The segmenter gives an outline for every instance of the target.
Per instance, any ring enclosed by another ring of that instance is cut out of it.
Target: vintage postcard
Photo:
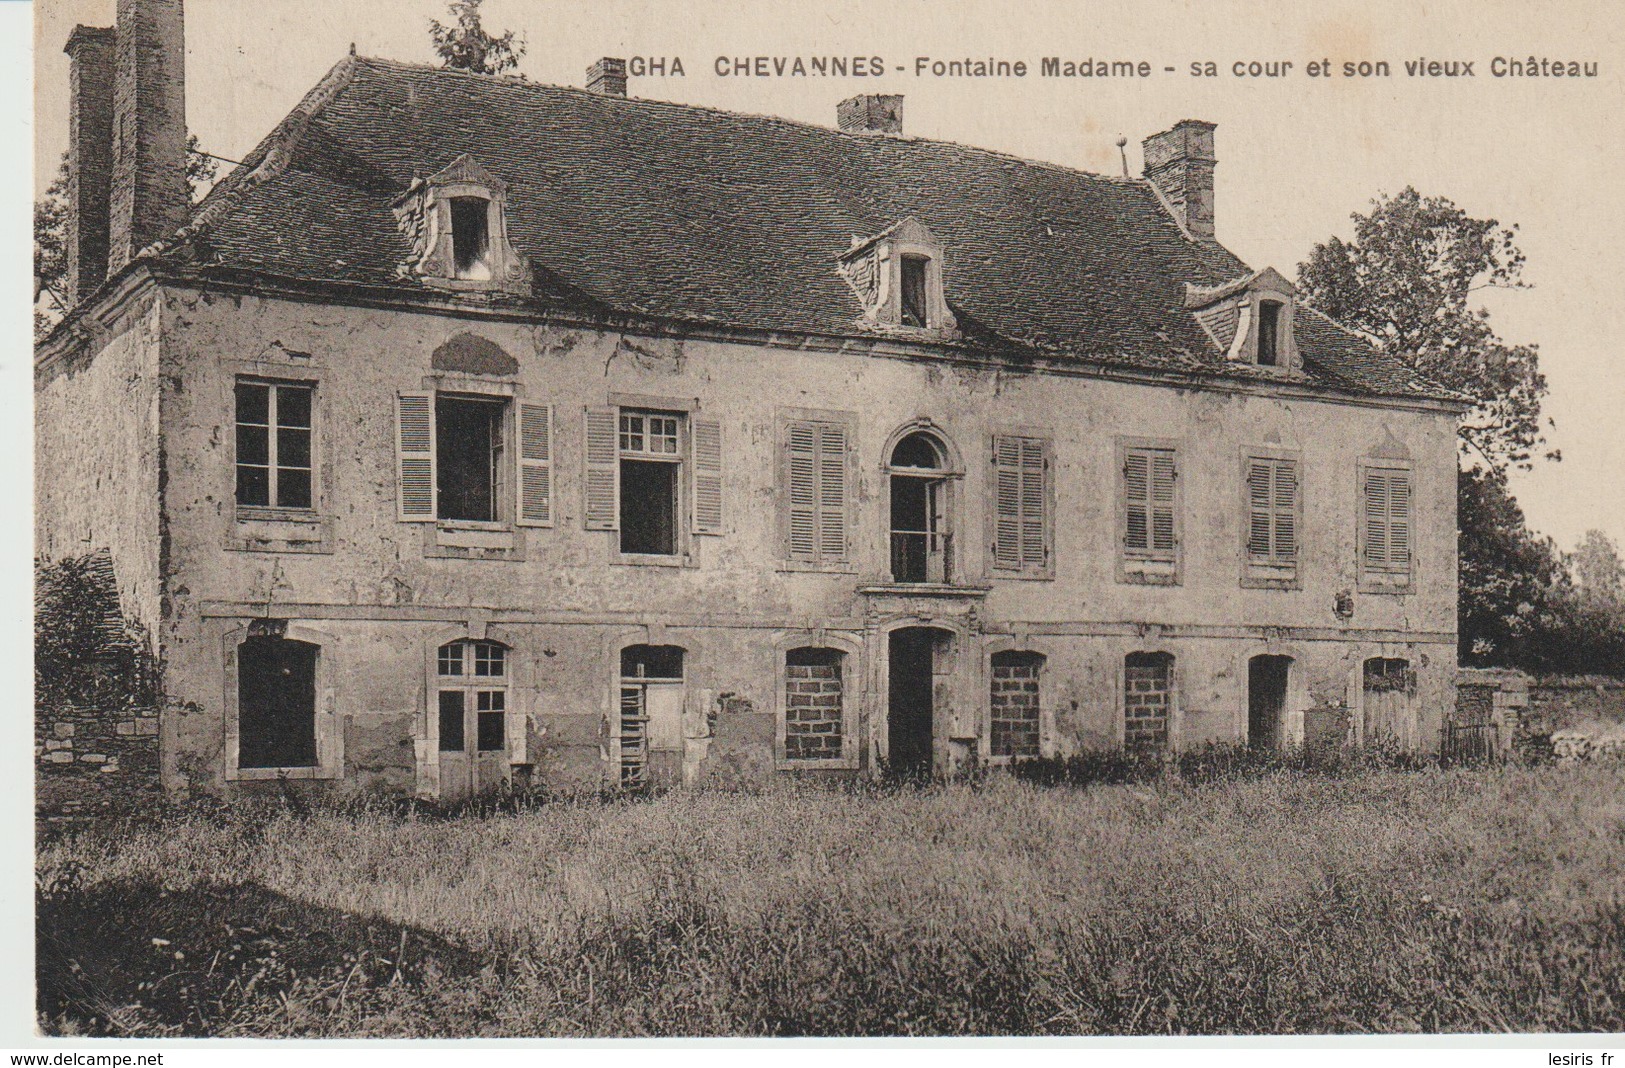
[[[185,1039],[753,1038],[1517,1035],[1528,1053],[1607,1047],[1625,1027],[1625,453],[1618,283],[1625,274],[1624,26],[1607,5],[871,2],[760,5],[553,0],[40,0],[35,4],[33,1030],[18,1043]]]

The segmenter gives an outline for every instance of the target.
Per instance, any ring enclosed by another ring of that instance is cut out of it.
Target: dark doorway
[[[1282,747],[1285,740],[1285,717],[1289,671],[1292,659],[1286,656],[1262,655],[1251,658],[1249,665],[1248,694],[1248,744],[1254,748],[1277,749]]]
[[[943,632],[923,627],[910,627],[894,631],[889,638],[888,745],[888,766],[893,773],[909,776],[927,776],[932,769],[932,725],[934,710],[934,677],[937,673],[937,663],[947,637]]]

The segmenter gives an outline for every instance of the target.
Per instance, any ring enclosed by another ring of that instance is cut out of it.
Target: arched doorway
[[[893,582],[902,583],[948,583],[953,581],[953,540],[949,517],[949,455],[943,443],[928,431],[913,431],[897,442],[889,458],[890,492],[890,539]]]
[[[1248,719],[1247,742],[1250,747],[1277,751],[1285,747],[1289,739],[1287,720],[1288,689],[1292,656],[1264,654],[1252,657],[1248,663]]]
[[[934,767],[935,725],[943,709],[939,708],[947,692],[947,677],[951,673],[953,649],[951,632],[935,627],[911,626],[892,631],[888,638],[887,766],[892,773],[908,776],[928,776]]]

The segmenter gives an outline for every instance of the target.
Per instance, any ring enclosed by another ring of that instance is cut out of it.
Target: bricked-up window
[[[249,637],[238,646],[237,666],[238,768],[301,768],[317,766],[315,685],[318,645],[272,636]]]
[[[490,202],[482,197],[451,197],[450,205],[452,228],[452,239],[455,276],[460,279],[489,280],[492,276],[490,256],[489,212]]]
[[[797,648],[786,653],[785,734],[785,760],[790,761],[835,760],[843,756],[843,703],[844,699],[843,654],[837,650],[822,648]]]
[[[993,565],[996,570],[1034,573],[1047,573],[1050,561],[1050,540],[1048,510],[1049,442],[1038,437],[994,436],[992,455],[995,489],[995,511]]]
[[[1295,460],[1266,457],[1249,457],[1247,462],[1248,520],[1247,551],[1250,560],[1288,566],[1296,559],[1298,544],[1298,464]]]
[[[1282,306],[1279,302],[1265,300],[1258,303],[1257,364],[1264,366],[1276,366],[1279,362],[1279,330]]]
[[[1175,450],[1163,448],[1132,447],[1125,449],[1122,482],[1124,527],[1123,544],[1126,555],[1132,558],[1173,561],[1177,554],[1177,471]]]
[[[469,751],[468,741],[473,738],[476,752],[499,752],[506,748],[507,647],[490,641],[457,641],[439,647],[437,658],[439,734],[439,751],[460,753]]]
[[[848,435],[846,426],[836,422],[798,421],[789,424],[786,431],[786,489],[785,498],[787,551],[792,559],[818,563],[840,562],[847,555],[847,491]]]
[[[924,327],[929,325],[929,307],[928,275],[929,261],[926,257],[904,255],[901,260],[900,268],[901,280],[901,299],[900,316],[903,326]]]
[[[1412,560],[1411,545],[1411,476],[1408,470],[1370,467],[1364,469],[1362,570],[1403,578],[1409,574]]]
[[[1040,756],[1041,707],[1040,677],[1044,657],[1028,652],[1001,652],[993,655],[990,701],[991,713],[990,752],[992,756],[1018,758]]]
[[[1131,653],[1124,660],[1124,745],[1127,750],[1162,750],[1167,748],[1172,701],[1174,657],[1166,653]]]
[[[262,382],[239,380],[235,388],[236,426],[236,501],[242,506],[308,509],[312,507],[312,386],[304,384]]]

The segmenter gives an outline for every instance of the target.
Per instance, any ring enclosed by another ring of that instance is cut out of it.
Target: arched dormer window
[[[877,327],[937,337],[954,336],[958,327],[944,297],[944,247],[919,220],[909,217],[875,236],[853,238],[852,247],[841,257],[840,270],[862,303],[864,322]]]
[[[527,291],[528,281],[525,261],[507,240],[506,184],[465,153],[436,174],[418,180],[393,204],[398,223],[413,245],[412,255],[399,269],[403,276],[419,278],[424,284],[446,289]]]
[[[1295,290],[1291,283],[1271,267],[1216,287],[1187,286],[1185,305],[1230,361],[1289,371],[1301,371],[1302,363],[1296,344],[1294,328]]]

